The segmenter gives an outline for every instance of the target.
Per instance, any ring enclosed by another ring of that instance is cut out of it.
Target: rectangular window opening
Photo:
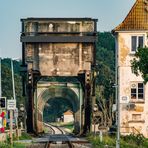
[[[138,39],[138,48],[142,48],[143,46],[143,37],[141,35]]]
[[[135,83],[131,85],[131,99],[135,100],[138,99],[136,100],[140,99],[144,99],[144,84],[142,83]]]
[[[135,121],[141,120],[141,114],[132,114],[132,120],[137,120]]]
[[[131,36],[131,52],[136,52],[137,48],[140,48],[144,47],[144,37],[142,36]]]
[[[132,36],[132,51],[136,51],[137,45],[137,36]]]

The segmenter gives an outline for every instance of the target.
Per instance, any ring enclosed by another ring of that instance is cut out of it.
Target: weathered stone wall
[[[34,115],[36,117],[36,121],[35,121],[37,126],[37,130],[36,130],[38,133],[43,132],[43,113],[44,107],[47,101],[52,98],[55,97],[55,98],[60,97],[68,100],[71,105],[72,103],[72,108],[71,108],[74,114],[74,120],[75,132],[79,133],[83,123],[82,122],[82,114],[81,112],[82,108],[81,109],[82,103],[82,99],[83,95],[80,88],[79,84],[75,83],[76,84],[70,83],[66,83],[68,84],[63,83],[62,85],[62,83],[46,82],[48,83],[40,82],[40,80],[37,86],[36,94],[35,99],[37,104],[35,105],[35,109],[36,111]]]
[[[39,32],[93,32],[94,30],[94,22],[92,21],[42,21],[38,22],[34,21],[29,22],[29,21],[25,23],[25,32],[31,33],[34,32],[38,31]]]
[[[85,18],[29,18],[25,19],[22,19],[22,33],[21,35],[22,49],[23,65],[27,64],[27,71],[31,71],[36,72],[35,70],[39,71],[41,75],[41,79],[44,78],[46,79],[49,76],[78,76],[79,73],[84,73],[87,71],[91,72],[92,65],[95,65],[94,53],[96,48],[95,45],[97,33],[97,19]],[[53,86],[53,88],[45,88],[50,85],[46,83],[46,80],[44,80],[45,87],[39,88],[34,85],[33,86],[35,89],[33,106],[29,106],[31,110],[33,108],[34,112],[33,113],[35,121],[33,127],[35,127],[37,131],[42,132],[42,115],[43,109],[45,104],[48,99],[60,96],[63,99],[67,99],[72,105],[72,109],[74,112],[76,117],[75,121],[79,130],[83,125],[81,122],[82,116],[83,116],[81,112],[82,108],[82,104],[84,103],[82,99],[84,96],[82,93],[82,88],[76,87],[78,88],[72,88],[68,86],[70,84],[66,83],[67,88],[57,89]],[[49,89],[45,93],[41,94],[44,89]],[[61,86],[60,82],[57,86]],[[70,85],[72,86],[75,81]],[[30,123],[32,120],[30,117]],[[27,126],[30,127],[29,123]],[[29,81],[29,74],[28,79]]]
[[[28,65],[28,69],[33,68],[34,70],[38,70],[40,71],[42,75],[49,76],[54,76],[58,75],[62,76],[73,76],[77,75],[80,70],[90,70],[93,57],[92,56],[93,51],[92,46],[91,44],[71,43],[46,43],[42,44],[30,45],[32,44],[27,44],[26,51],[26,58]]]
[[[25,52],[26,57],[25,57],[28,65],[28,69],[38,70],[41,72],[42,76],[77,76],[78,72],[82,70],[91,70],[91,65],[93,61],[93,53],[94,47],[93,43],[26,43],[26,47]],[[94,31],[94,22],[92,21],[54,21],[56,22],[48,21],[35,22],[31,21],[33,22],[25,22],[25,34],[31,36],[84,36],[82,35],[87,36],[89,35],[86,33],[90,33]]]
[[[138,76],[138,77],[134,74],[133,74],[131,69],[131,65],[130,61],[134,58],[134,53],[131,53],[131,36],[136,35],[143,35],[144,37],[144,42],[146,46],[148,43],[147,36],[146,32],[126,32],[124,33],[119,33],[118,36],[118,61],[118,76],[119,82],[118,80],[119,86],[119,96],[118,96],[120,100],[120,119],[121,133],[124,132],[128,133],[129,132],[135,132],[139,131],[140,133],[144,134],[144,136],[148,137],[148,107],[147,109],[148,103],[148,84],[144,86],[144,99],[131,99],[131,86],[133,83],[142,82],[143,82],[143,80],[141,76]],[[125,97],[129,98],[129,102],[127,103],[126,104],[123,100]],[[138,119],[133,119],[133,115],[139,115],[140,118]],[[133,127],[137,130],[130,128],[127,127]]]

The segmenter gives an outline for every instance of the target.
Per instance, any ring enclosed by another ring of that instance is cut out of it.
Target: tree
[[[148,49],[147,47],[145,48],[139,48],[135,54],[135,57],[132,61],[131,59],[132,70],[138,77],[140,71],[140,73],[141,73],[144,80],[144,83],[147,83],[148,81]]]
[[[11,99],[13,96],[12,79],[11,63],[11,59],[7,58],[6,59],[2,59],[2,96],[5,96],[7,99]],[[15,86],[15,90],[17,102],[17,105],[21,103],[25,104],[24,103],[25,101],[23,97],[22,96],[22,87],[21,78],[19,74],[20,68],[19,69],[20,65],[19,67],[20,63],[17,61],[13,61],[14,70]]]
[[[113,87],[112,88],[112,83],[114,83],[115,73],[115,42],[114,38],[110,32],[104,32],[102,33],[98,33],[98,39],[96,56],[97,70],[99,71],[99,75],[97,76],[96,83],[97,84],[96,91],[96,102],[98,106],[98,109],[100,114],[101,120],[99,124],[99,126],[110,127],[113,123],[114,118],[114,114],[112,112],[112,106],[114,102],[115,104],[115,91]]]

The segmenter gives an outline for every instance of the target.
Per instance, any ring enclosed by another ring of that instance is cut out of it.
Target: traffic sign
[[[120,103],[126,104],[129,103],[129,96],[121,96]]]
[[[7,109],[10,110],[15,110],[16,108],[16,100],[14,98],[13,100],[11,99],[12,100],[7,100]]]
[[[0,107],[1,109],[5,109],[6,107],[6,97],[0,97]]]

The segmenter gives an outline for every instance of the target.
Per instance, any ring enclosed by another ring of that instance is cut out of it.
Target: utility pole
[[[10,113],[10,143],[12,146],[13,142],[13,111],[11,108]],[[14,80],[13,66],[13,63],[11,59],[11,66],[12,76],[12,80],[13,94],[13,99],[15,99],[15,93]]]
[[[15,87],[14,73],[13,62],[12,58],[11,61],[11,65],[12,75],[12,79],[13,93],[13,99],[16,100]],[[18,137],[18,120],[16,116],[16,129],[17,139]],[[11,109],[10,112],[13,112]],[[13,121],[13,118],[12,119]]]
[[[10,113],[10,143],[12,146],[13,142],[13,110],[11,108]]]
[[[116,122],[117,128],[117,132],[116,139],[117,137],[116,142],[116,148],[120,148],[120,102],[118,96],[118,85],[115,86],[116,90]]]
[[[16,99],[15,89],[14,78],[14,72],[13,65],[13,61],[11,59],[11,64],[12,76],[12,80],[13,92],[13,99]]]
[[[1,77],[1,73],[2,75],[1,68],[1,56],[0,59],[0,97],[2,97],[2,85],[1,80],[2,82]]]
[[[120,105],[119,90],[119,82],[118,77],[119,73],[118,72],[119,68],[118,57],[118,50],[115,50],[115,56],[116,54],[115,61],[115,86],[114,84],[115,90],[115,99],[116,103],[115,101],[116,105],[116,124],[117,128],[116,139],[116,148],[120,148]]]
[[[0,99],[2,96],[2,83],[1,74],[2,76],[1,67],[1,56],[0,58]],[[0,114],[2,112],[1,108],[0,110]]]

